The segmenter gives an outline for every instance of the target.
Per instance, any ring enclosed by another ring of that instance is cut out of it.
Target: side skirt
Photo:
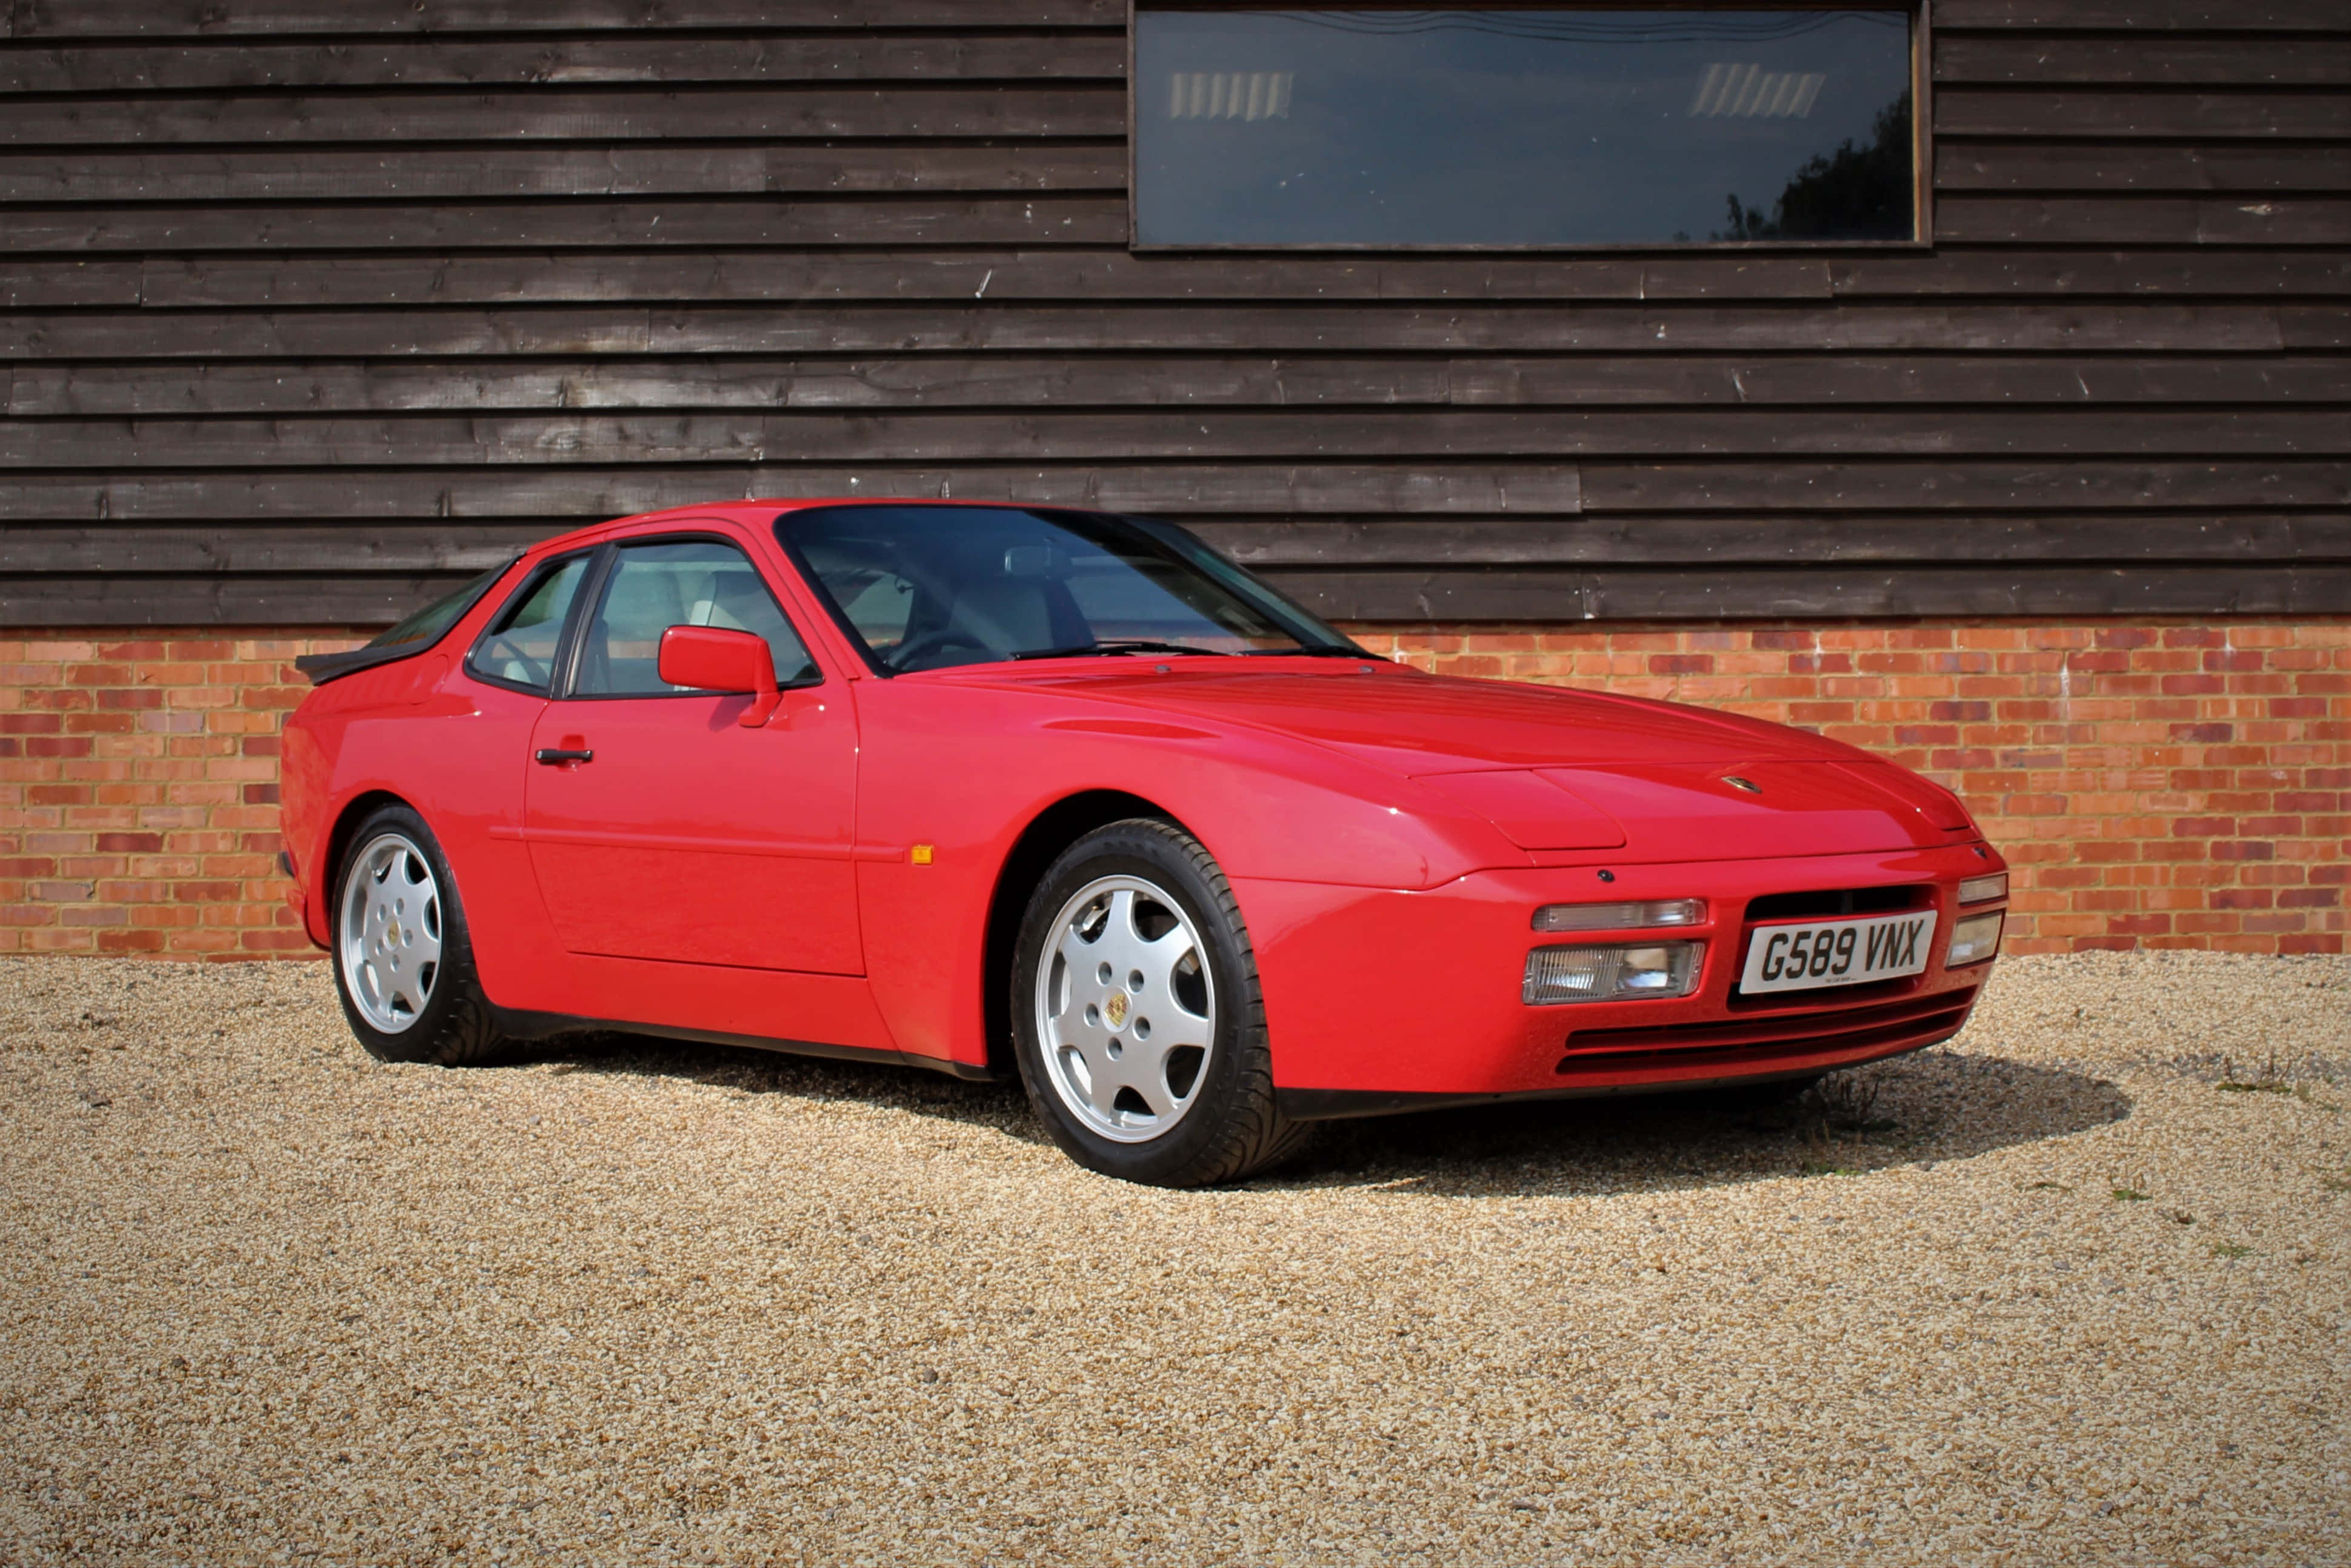
[[[541,1040],[585,1031],[618,1031],[697,1043],[752,1049],[819,1058],[918,1068],[972,1082],[1002,1082],[1000,1076],[981,1066],[900,1051],[707,1030],[659,1024],[598,1019],[557,1013],[507,1009],[492,1004],[488,1007],[494,1025],[501,1034],[517,1040]]]

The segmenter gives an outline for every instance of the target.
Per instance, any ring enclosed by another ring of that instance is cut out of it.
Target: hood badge
[[[1761,794],[1761,787],[1741,776],[1723,776],[1722,781],[1740,790],[1751,794]]]

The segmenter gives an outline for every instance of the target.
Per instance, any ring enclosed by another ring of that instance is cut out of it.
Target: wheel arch
[[[317,905],[322,912],[327,942],[331,946],[335,939],[336,901],[341,862],[359,826],[371,813],[387,806],[399,806],[416,812],[414,803],[391,790],[369,789],[355,795],[338,813],[328,834],[320,863],[317,870]]]
[[[1012,1039],[1010,969],[1021,916],[1050,862],[1078,839],[1109,823],[1134,818],[1152,818],[1190,831],[1174,812],[1144,797],[1115,789],[1090,789],[1063,798],[1040,811],[1019,833],[999,869],[988,905],[985,936],[982,1001],[988,1068],[993,1074],[1008,1079],[1016,1072]]]

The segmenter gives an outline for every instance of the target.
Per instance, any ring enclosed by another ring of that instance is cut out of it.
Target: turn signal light
[[[1649,946],[1622,945],[1541,947],[1529,953],[1522,995],[1528,1006],[1580,1002],[1687,996],[1696,984],[1703,942],[1680,942]]]
[[[1532,919],[1532,929],[1543,932],[1609,931],[1661,927],[1687,927],[1704,923],[1707,906],[1703,899],[1677,900],[1548,905],[1537,910]]]
[[[1955,968],[1988,960],[1997,956],[2005,915],[2000,911],[1959,920],[1955,926],[1946,959],[1946,968]]]
[[[1958,902],[1962,905],[1982,903],[2003,898],[2007,895],[2009,879],[2006,872],[1961,880],[1958,889]]]

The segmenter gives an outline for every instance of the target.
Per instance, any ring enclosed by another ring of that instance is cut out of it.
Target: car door
[[[556,694],[536,725],[526,800],[526,839],[552,923],[569,951],[584,955],[842,975],[862,974],[852,853],[857,753],[854,717],[841,682],[826,683],[768,587],[745,551],[727,538],[702,536],[624,541],[607,552],[563,661]],[[785,694],[777,713],[757,728],[738,722],[751,698],[672,688],[657,674],[659,639],[673,625],[719,626],[752,632],[768,640]]]

